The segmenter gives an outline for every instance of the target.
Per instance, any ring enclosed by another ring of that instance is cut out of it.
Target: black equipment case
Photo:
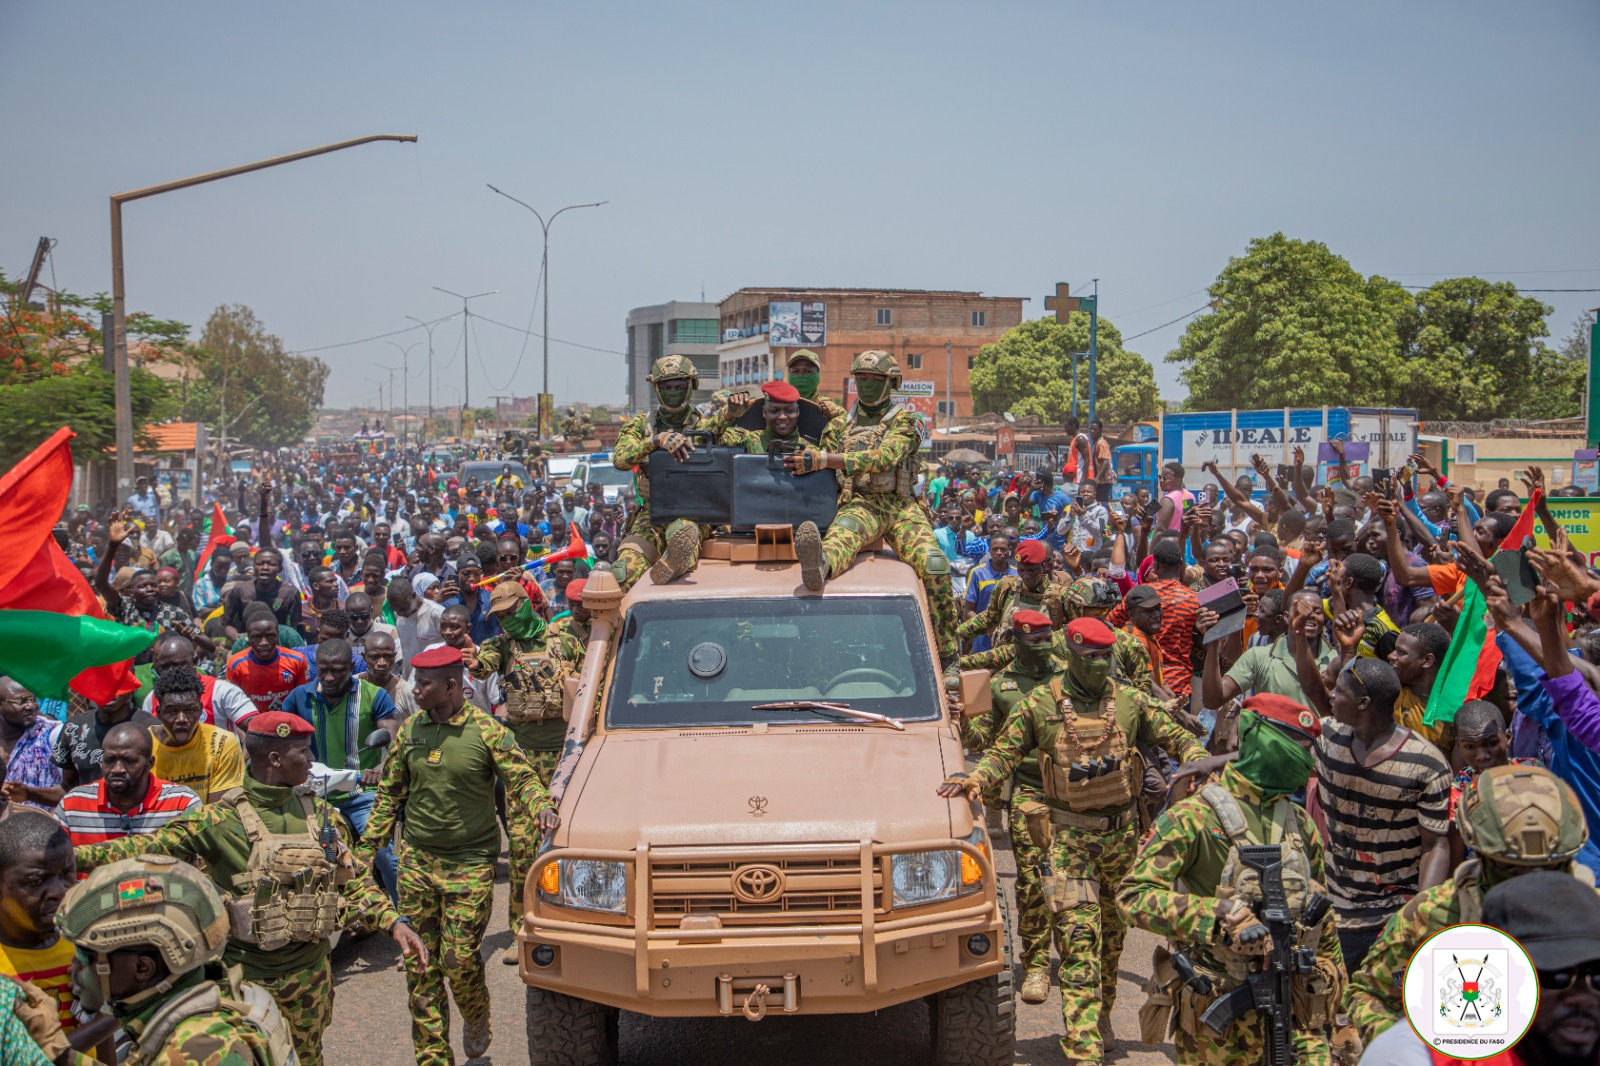
[[[715,444],[710,432],[695,430],[686,434],[695,443],[695,449],[683,463],[677,462],[666,450],[656,449],[650,455],[648,461],[651,521],[660,526],[681,518],[703,524],[728,524],[731,515],[732,465],[736,452],[732,448]]]
[[[838,482],[834,472],[825,470],[803,475],[793,475],[784,467],[783,456],[798,449],[775,443],[765,455],[740,454],[733,457],[732,476],[731,526],[737,531],[748,531],[759,525],[784,525],[794,527],[809,519],[820,529],[827,529],[837,514]]]

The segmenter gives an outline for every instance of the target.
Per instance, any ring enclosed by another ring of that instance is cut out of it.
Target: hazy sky
[[[629,308],[674,299],[718,299],[745,284],[956,288],[1027,297],[1032,318],[1055,282],[1100,279],[1102,309],[1129,337],[1194,310],[1227,258],[1271,231],[1324,241],[1360,270],[1418,284],[1462,272],[1509,278],[1525,288],[1600,288],[1600,6],[1595,3],[1089,4],[1066,3],[618,4],[146,4],[8,2],[0,8],[0,85],[9,150],[0,200],[0,266],[20,275],[39,236],[55,237],[54,282],[79,293],[110,289],[108,194],[371,132],[417,133],[419,145],[378,144],[139,202],[125,208],[129,307],[200,325],[219,303],[246,303],[296,351],[358,340],[460,310],[431,285],[466,293],[500,289],[473,310],[518,328],[529,325],[541,247],[534,218],[484,187],[489,181],[544,211],[591,199],[610,204],[565,215],[552,228],[551,335],[620,353]],[[482,321],[473,336],[471,397],[538,391],[540,341]],[[625,388],[622,356],[552,343],[550,375],[558,400],[619,401]],[[376,340],[318,352],[332,367],[328,403],[368,400],[401,353]],[[439,402],[454,404],[462,377],[459,318],[434,330]],[[1160,362],[1183,330],[1179,323],[1130,343],[1156,365],[1164,396],[1181,396],[1174,368]],[[1557,339],[1600,293],[1545,293]],[[392,338],[413,348],[410,400],[425,401],[424,334]]]

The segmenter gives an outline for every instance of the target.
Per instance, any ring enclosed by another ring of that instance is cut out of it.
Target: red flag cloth
[[[233,544],[237,539],[228,533],[229,527],[219,502],[214,504],[213,514],[208,525],[208,537],[199,555],[193,577],[196,582],[204,572],[212,555],[216,548]]]
[[[0,478],[0,589],[6,589],[31,562],[42,541],[47,539],[69,502],[73,473],[70,440],[76,435],[69,427],[63,427]]]
[[[1513,528],[1502,541],[1497,551],[1516,551],[1523,547],[1524,542],[1532,538],[1537,506],[1542,498],[1541,489],[1534,488],[1526,505],[1517,520]]]
[[[1486,637],[1465,697],[1471,700],[1484,699],[1493,688],[1503,656],[1496,642],[1496,631],[1492,626],[1487,629]]]
[[[0,479],[0,576],[0,609],[35,610],[108,619],[87,580],[57,544],[51,532],[70,495],[72,477],[71,430],[64,427]],[[71,683],[71,687],[93,703],[110,703],[118,694],[139,688],[130,664],[123,662],[82,671]]]

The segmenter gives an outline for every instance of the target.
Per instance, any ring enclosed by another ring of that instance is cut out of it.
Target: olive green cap
[[[788,357],[786,366],[792,368],[797,361],[804,360],[808,360],[820,368],[821,360],[817,353],[809,349],[801,348],[793,351]]]
[[[1507,865],[1547,865],[1573,859],[1589,838],[1583,811],[1573,790],[1549,770],[1535,765],[1512,764],[1490,768],[1478,775],[1463,797],[1458,823],[1464,842],[1476,851]]]

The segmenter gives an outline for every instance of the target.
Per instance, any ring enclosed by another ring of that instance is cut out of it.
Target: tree
[[[190,357],[202,380],[190,389],[185,404],[185,415],[218,426],[219,430],[257,448],[268,449],[298,443],[312,427],[322,400],[329,369],[320,359],[288,353],[278,337],[268,332],[249,307],[225,304],[212,313]]]
[[[1403,364],[1397,399],[1402,405],[1415,407],[1423,419],[1482,421],[1503,417],[1552,417],[1547,387],[1562,387],[1565,371],[1555,353],[1548,352],[1539,339],[1550,335],[1544,318],[1553,309],[1534,298],[1520,295],[1512,283],[1466,277],[1443,280],[1420,292],[1399,318],[1399,351]]]
[[[1072,352],[1087,352],[1089,345],[1089,314],[1075,311],[1063,325],[1050,318],[1025,321],[979,351],[970,377],[974,412],[1009,412],[1020,416],[1035,415],[1049,423],[1060,423],[1072,408]],[[1102,315],[1097,326],[1097,415],[1109,423],[1127,423],[1155,417],[1162,410],[1152,367],[1141,355],[1123,348],[1120,330]],[[1079,361],[1079,412],[1087,419],[1089,368],[1086,356]]]
[[[1253,240],[1242,257],[1233,257],[1209,289],[1212,310],[1192,321],[1167,361],[1184,364],[1182,378],[1191,392],[1186,406],[1193,410],[1348,404],[1385,406],[1395,399],[1399,374],[1396,319],[1411,302],[1403,288],[1377,275],[1366,279],[1322,243],[1288,238],[1282,232]]]
[[[1539,420],[1577,417],[1582,414],[1590,356],[1590,327],[1594,320],[1592,314],[1586,313],[1574,322],[1572,333],[1554,350],[1540,343],[1533,355],[1531,377],[1535,383],[1515,416]]]

